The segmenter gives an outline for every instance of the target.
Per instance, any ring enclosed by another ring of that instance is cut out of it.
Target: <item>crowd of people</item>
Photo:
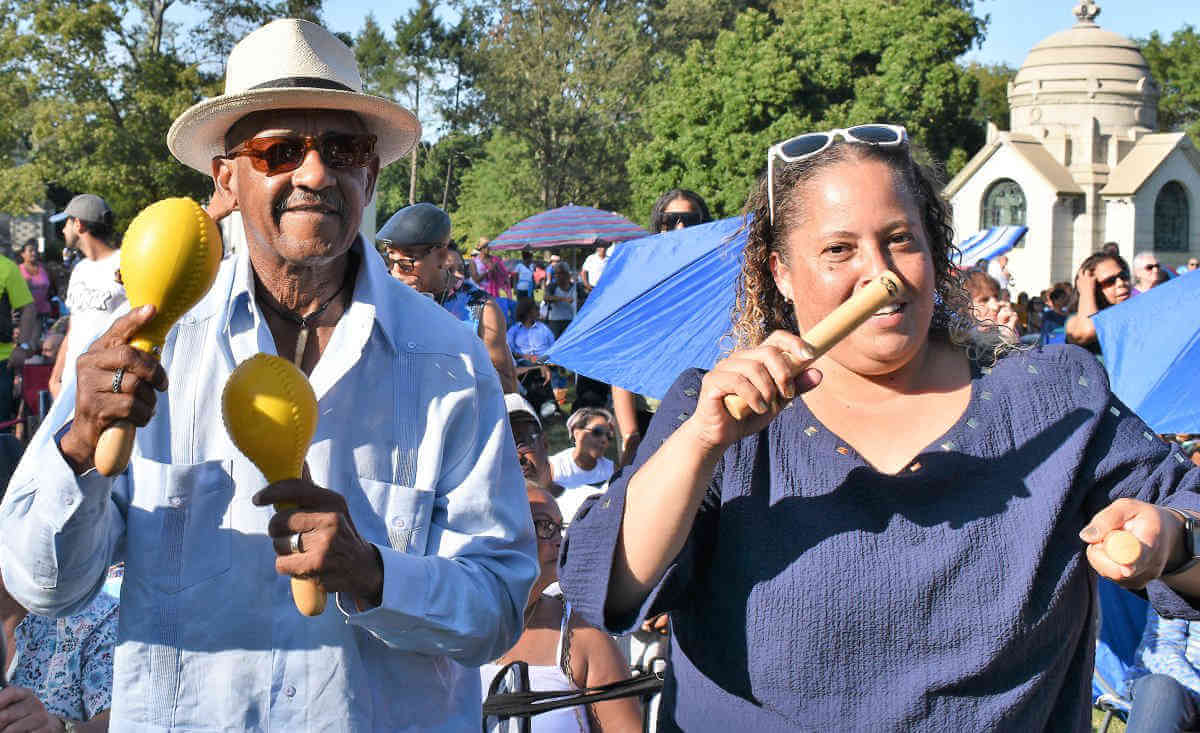
[[[238,211],[246,240],[227,254],[213,287],[152,356],[128,345],[156,312],[126,304],[112,212],[100,196],[81,194],[68,203],[62,237],[75,262],[66,285],[29,242],[0,271],[0,396],[41,359],[52,404],[9,478],[0,511],[0,623],[4,627],[0,731],[143,730],[467,730],[479,727],[483,697],[516,662],[526,666],[529,689],[579,695],[667,665],[656,730],[912,729],[1088,730],[1098,575],[1152,600],[1130,730],[1163,730],[1200,723],[1200,632],[1200,472],[1193,435],[1162,441],[1109,390],[1092,316],[1156,286],[1169,276],[1151,252],[1139,252],[1130,269],[1113,244],[1080,262],[1074,279],[1038,290],[1013,280],[1004,255],[959,269],[940,183],[902,127],[880,123],[798,135],[763,151],[766,173],[749,193],[732,349],[710,370],[686,370],[662,401],[570,372],[546,357],[594,290],[605,285],[612,246],[597,245],[575,271],[568,251],[525,249],[509,260],[481,239],[470,250],[455,242],[452,217],[428,202],[397,210],[369,243],[358,231],[381,168],[404,157],[421,135],[415,116],[398,104],[362,93],[353,51],[317,24],[283,19],[250,33],[230,53],[225,94],[187,109],[165,133],[173,156],[214,179],[213,218]],[[227,437],[217,396],[236,364],[261,351],[282,355],[310,377],[321,415],[302,477],[269,483]],[[817,359],[802,334],[885,270],[904,282],[904,293]],[[636,695],[573,704],[534,718],[534,731],[642,730],[648,714]],[[673,188],[657,199],[647,218],[656,235],[712,220],[702,196]],[[139,428],[129,469],[108,477],[95,467],[101,432],[119,420]],[[295,613],[288,584],[295,577],[316,580],[332,601],[313,618]],[[1124,565],[1107,556],[1103,541],[1118,529],[1135,535],[1142,552]],[[739,419],[725,405],[735,396],[750,407]]]

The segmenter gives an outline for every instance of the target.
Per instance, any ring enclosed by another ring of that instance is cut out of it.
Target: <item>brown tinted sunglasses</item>
[[[229,160],[243,155],[250,158],[252,166],[258,171],[271,175],[293,171],[301,166],[309,150],[316,150],[325,164],[331,168],[340,169],[368,166],[374,158],[374,151],[377,137],[372,134],[331,133],[318,137],[299,135],[264,136],[249,139],[236,146],[223,157]]]

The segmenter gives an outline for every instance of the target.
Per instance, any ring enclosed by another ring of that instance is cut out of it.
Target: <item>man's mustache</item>
[[[342,195],[335,189],[325,189],[316,192],[299,190],[295,191],[285,199],[278,201],[273,208],[274,219],[278,222],[284,212],[290,209],[316,207],[328,208],[340,216],[345,217],[347,212],[346,202]]]

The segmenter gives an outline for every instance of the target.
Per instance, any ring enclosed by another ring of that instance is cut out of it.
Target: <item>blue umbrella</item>
[[[1200,433],[1200,319],[1197,315],[1197,305],[1200,301],[1200,277],[1178,277],[1097,314],[1093,318],[1113,392],[1154,430],[1162,434]]]
[[[546,358],[584,375],[648,396],[662,398],[681,371],[689,367],[711,368],[729,346],[736,281],[745,240],[741,216],[622,243],[610,257],[600,281],[574,320],[549,351]]]
[[[568,205],[531,216],[514,225],[491,241],[491,248],[495,250],[573,246],[592,246],[647,237],[649,232],[618,214],[582,206]]]
[[[962,255],[958,264],[963,268],[968,268],[973,266],[982,259],[989,259],[1000,255],[1012,249],[1028,231],[1028,227],[1020,226],[1001,226],[982,230],[958,245],[960,251]]]

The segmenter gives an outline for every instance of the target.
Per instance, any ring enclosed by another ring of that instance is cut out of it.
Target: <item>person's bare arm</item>
[[[487,348],[490,358],[500,377],[501,384],[505,394],[518,392],[515,365],[506,339],[507,324],[503,313],[495,302],[489,301],[483,307],[480,319],[481,336]]]
[[[59,346],[49,383],[48,388],[53,399],[57,399],[62,388],[62,384],[66,360],[66,354],[68,350],[68,340],[70,336],[70,330],[68,326],[68,330]]]
[[[1095,294],[1095,278],[1093,274],[1088,272],[1080,272],[1076,281],[1079,297],[1077,313],[1069,318],[1065,325],[1066,334],[1070,343],[1082,345],[1089,345],[1095,342],[1097,338],[1094,324],[1091,319],[1099,310]]]
[[[797,335],[777,330],[761,347],[735,352],[717,364],[703,379],[695,411],[631,477],[627,486],[621,529],[618,535],[605,610],[609,618],[626,618],[640,607],[684,545],[719,459],[729,445],[766,427],[794,397],[819,383],[819,374],[806,369],[811,362],[808,349]],[[734,420],[722,402],[727,395],[738,395],[751,409],[742,420]]]
[[[573,618],[571,624],[573,629],[571,643],[571,670],[574,681],[587,687],[594,687],[630,678],[629,667],[616,644],[610,636]],[[637,698],[625,697],[589,705],[590,717],[595,724],[593,731],[632,733],[642,730],[643,722],[640,702]]]
[[[621,450],[618,468],[631,464],[642,437],[638,427],[636,409],[636,399],[635,394],[613,384],[612,391],[613,408],[621,438]]]
[[[107,733],[109,727],[110,711],[106,710],[99,713],[89,720],[75,725],[75,731],[82,733]]]
[[[28,343],[31,347],[35,351],[40,341],[41,333],[40,322],[35,305],[31,303],[20,309],[20,330],[22,342]],[[31,356],[35,354],[31,353],[26,356]]]

